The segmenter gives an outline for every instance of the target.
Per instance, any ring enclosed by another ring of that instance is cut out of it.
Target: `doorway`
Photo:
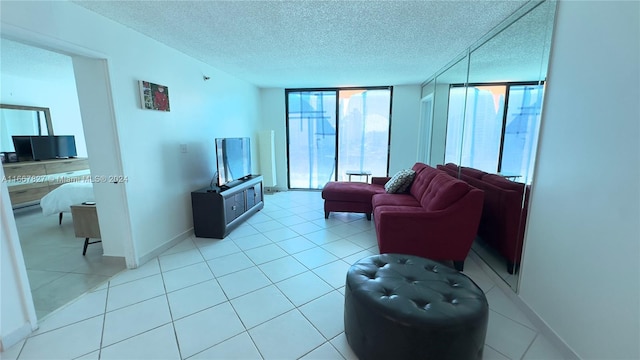
[[[389,146],[391,118],[392,87],[363,87],[357,88],[312,89],[289,89],[285,90],[286,112],[288,172],[288,185],[290,189],[322,189],[328,181],[351,181],[351,176],[360,174],[370,176],[386,176],[388,172]]]
[[[39,283],[55,282],[54,275],[61,278],[70,273],[78,280],[80,274],[86,275],[93,280],[102,281],[127,267],[132,268],[137,266],[137,259],[134,252],[124,185],[119,184],[106,183],[94,185],[95,198],[98,205],[99,222],[104,242],[88,248],[93,252],[101,247],[105,250],[91,259],[88,250],[86,258],[82,256],[82,240],[75,238],[70,216],[65,214],[62,226],[58,225],[57,217],[52,223],[62,237],[70,237],[77,249],[79,266],[74,269],[67,269],[71,264],[60,257],[55,261],[27,259],[28,246],[42,252],[47,252],[47,248],[24,244],[23,238],[33,235],[47,237],[50,233],[43,231],[35,231],[33,216],[43,217],[38,207],[27,209],[20,213],[14,213],[10,201],[2,204],[2,213],[14,220],[18,230],[7,238],[12,250],[8,255],[15,261],[16,273],[13,279],[23,291],[21,304],[29,318],[29,322],[35,326],[37,319],[52,311],[53,307],[71,300],[62,298],[53,293],[42,295],[57,303],[50,302],[42,308],[34,308],[34,302],[38,303],[38,295],[33,293],[31,283],[35,277],[27,273],[29,268],[36,262],[59,274],[50,272],[39,278]],[[121,174],[121,161],[111,98],[107,62],[98,55],[89,53],[86,49],[77,49],[67,43],[62,43],[55,39],[44,39],[22,31],[10,37],[14,41],[29,44],[33,49],[48,48],[53,52],[70,57],[81,117],[85,141],[92,175],[109,174]],[[96,267],[86,262],[90,260],[94,260],[103,263],[99,275],[92,274]],[[73,291],[79,291],[78,296],[87,291],[77,287],[73,289],[65,288],[66,296]],[[85,278],[78,281],[69,280],[71,286],[88,284]],[[50,242],[46,246],[56,246]],[[29,228],[30,232],[20,231]],[[59,268],[52,268],[55,263]],[[52,102],[56,96],[51,96]],[[93,121],[84,121],[89,118]]]

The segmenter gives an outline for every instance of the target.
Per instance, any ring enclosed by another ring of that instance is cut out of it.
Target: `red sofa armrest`
[[[461,199],[444,210],[436,211],[428,211],[417,208],[398,206],[381,206],[374,208],[375,225],[380,253],[406,253],[439,260],[445,260],[464,261],[476,235],[481,216],[484,193],[480,190],[474,189]]]
[[[371,184],[383,185],[383,186],[392,178],[390,177],[372,177]]]

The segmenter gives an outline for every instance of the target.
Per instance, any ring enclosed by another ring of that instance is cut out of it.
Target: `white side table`
[[[371,175],[371,171],[365,170],[347,170],[345,175],[348,175],[348,181],[351,182],[352,180],[352,176],[366,177],[366,183],[369,183],[369,178]]]

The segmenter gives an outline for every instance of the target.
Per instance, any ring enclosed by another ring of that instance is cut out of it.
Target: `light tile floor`
[[[497,275],[507,284],[513,289],[517,288],[519,279],[518,274],[519,269],[517,267],[515,274],[509,274],[507,270],[507,261],[498,251],[485,242],[478,238],[474,242],[472,248],[476,255],[493,270],[493,272]]]
[[[61,225],[57,215],[43,216],[41,208],[37,205],[15,210],[14,214],[37,316],[42,318],[80,296],[107,281],[114,275],[126,269],[124,258],[106,257],[102,256],[103,251],[101,243],[92,244],[88,246],[86,256],[82,255],[84,239],[75,237],[72,218],[70,213],[64,213]]]
[[[37,331],[2,354],[3,359],[326,359],[356,359],[346,340],[343,327],[344,281],[347,268],[358,259],[378,252],[373,224],[361,215],[341,213],[324,220],[320,193],[289,191],[266,196],[264,208],[223,240],[192,237],[138,268],[121,272],[106,283],[46,317]],[[486,293],[490,307],[490,312],[484,359],[561,359],[560,354],[472,258],[465,262],[465,271]]]

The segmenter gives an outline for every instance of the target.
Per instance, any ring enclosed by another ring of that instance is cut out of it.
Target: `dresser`
[[[59,159],[36,161],[27,161],[3,164],[4,176],[2,180],[6,182],[8,186],[9,195],[14,209],[30,205],[37,204],[42,197],[62,184],[75,181],[90,180],[90,174],[88,158],[69,158],[67,159]]]

